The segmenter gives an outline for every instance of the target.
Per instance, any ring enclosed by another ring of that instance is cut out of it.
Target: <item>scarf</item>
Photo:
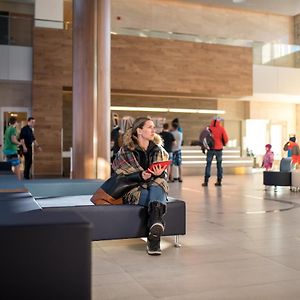
[[[142,168],[131,150],[126,147],[122,147],[119,151],[112,165],[113,170],[115,171],[117,175],[127,175],[132,173],[141,172],[145,170]],[[150,181],[142,182],[140,186],[134,188],[124,195],[123,199],[124,203],[134,204],[138,204],[140,197],[141,191],[149,186],[153,185],[160,186],[168,194],[168,186],[167,182],[165,178],[154,178],[152,177]],[[168,154],[162,147],[158,145],[160,151],[154,152],[153,162],[160,161],[164,161],[168,159]]]

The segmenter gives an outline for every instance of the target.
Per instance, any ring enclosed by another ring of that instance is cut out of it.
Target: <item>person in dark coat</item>
[[[31,177],[30,171],[32,164],[33,158],[32,160],[33,152],[33,145],[35,145],[39,152],[40,151],[42,150],[35,137],[33,131],[33,129],[35,125],[35,120],[33,117],[29,117],[27,121],[27,125],[22,128],[20,134],[20,140],[24,142],[25,146],[22,151],[25,159],[24,174],[24,179],[30,179]]]

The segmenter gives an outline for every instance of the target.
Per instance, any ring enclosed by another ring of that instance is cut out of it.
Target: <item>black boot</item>
[[[205,177],[204,183],[202,183],[203,188],[204,187],[208,186],[208,182],[209,178],[207,177]]]
[[[149,206],[149,217],[148,221],[149,233],[147,243],[147,251],[149,255],[159,255],[161,254],[160,243],[160,237],[163,233],[165,224],[163,220],[163,216],[165,213],[166,209],[166,205],[163,204],[155,201],[156,202],[151,202]]]
[[[222,186],[222,178],[218,178],[216,184],[215,182],[215,186]]]

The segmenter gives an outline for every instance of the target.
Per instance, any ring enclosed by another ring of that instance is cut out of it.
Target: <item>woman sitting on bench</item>
[[[137,184],[122,197],[124,203],[142,205],[148,207],[149,220],[148,218],[149,233],[147,244],[147,251],[149,255],[161,255],[160,242],[160,237],[164,230],[164,225],[163,216],[166,212],[166,206],[168,187],[166,170],[167,166],[155,166],[152,170],[148,169],[153,162],[164,161],[168,160],[168,154],[161,145],[162,143],[160,136],[155,133],[155,126],[153,122],[150,118],[141,117],[135,120],[131,129],[127,130],[123,138],[123,145],[117,154],[112,166],[114,172],[118,175],[126,175],[126,177]]]

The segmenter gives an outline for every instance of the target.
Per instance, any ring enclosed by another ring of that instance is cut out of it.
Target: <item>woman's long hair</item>
[[[124,137],[124,144],[128,146],[129,149],[133,150],[138,144],[138,137],[137,130],[138,128],[142,129],[144,126],[146,122],[151,120],[151,118],[145,117],[138,117],[133,123],[132,128],[129,129],[125,132]]]

